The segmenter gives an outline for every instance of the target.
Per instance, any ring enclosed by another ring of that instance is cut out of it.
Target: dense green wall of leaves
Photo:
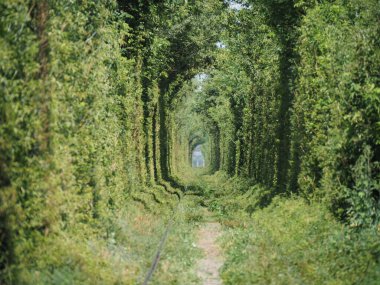
[[[209,125],[208,129],[218,148],[214,150],[215,166],[231,175],[244,176],[256,184],[261,184],[272,189],[271,195],[297,193],[309,200],[314,199],[328,206],[337,217],[349,222],[353,226],[378,225],[380,212],[379,135],[380,99],[379,92],[380,51],[379,46],[379,2],[374,0],[358,1],[263,1],[245,1],[241,9],[228,9],[220,23],[224,26],[214,66],[207,70],[209,77],[204,84],[195,112],[202,115]]]
[[[379,35],[380,29],[378,22],[380,17],[378,1],[336,1],[332,3],[324,3],[308,10],[302,21],[297,50],[300,56],[295,91],[295,100],[292,119],[293,137],[292,141],[293,171],[299,169],[298,182],[300,191],[306,195],[312,194],[325,201],[335,213],[350,219],[354,225],[366,225],[379,222],[379,166],[380,152],[379,139],[380,97],[379,80],[380,62]]]
[[[140,131],[142,123],[142,104],[140,98],[141,87],[137,63],[122,56],[120,44],[129,31],[122,14],[117,12],[114,1],[82,1],[80,5],[62,1],[2,1],[1,6],[1,103],[0,150],[1,176],[0,210],[1,230],[0,240],[2,251],[0,263],[3,271],[9,264],[31,264],[26,260],[44,238],[60,235],[64,231],[93,231],[107,235],[115,217],[132,191],[143,181],[144,172],[139,168],[142,158],[140,153],[143,137]]]
[[[84,241],[108,239],[113,233],[121,213],[135,200],[147,206],[147,196],[168,208],[179,194],[165,181],[175,182],[170,176],[170,106],[182,83],[195,74],[197,67],[209,64],[207,48],[213,46],[211,38],[215,33],[205,28],[213,18],[205,16],[221,6],[217,0],[205,3],[161,1],[62,1],[49,0],[43,1],[0,1],[0,88],[0,236],[1,254],[0,261],[1,283],[19,284],[33,280],[27,273],[50,268],[51,274],[61,261],[74,266],[63,258],[36,254],[40,248],[51,249],[48,244],[59,244],[59,238]],[[51,282],[35,276],[37,282]],[[160,197],[160,192],[172,194]]]

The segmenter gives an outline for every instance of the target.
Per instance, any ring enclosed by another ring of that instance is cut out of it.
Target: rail
[[[142,285],[147,285],[151,279],[156,268],[161,257],[161,254],[168,236],[170,230],[174,222],[175,217],[178,210],[181,202],[183,198],[180,198],[179,202],[178,202],[177,206],[173,212],[173,214],[169,221],[159,243],[158,248],[154,257],[153,261],[149,270],[145,277],[144,281],[143,281]],[[187,187],[185,187],[186,189],[187,191]]]

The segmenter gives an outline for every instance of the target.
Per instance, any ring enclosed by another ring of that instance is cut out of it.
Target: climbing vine
[[[143,264],[117,276],[110,273],[116,261],[113,256],[99,253],[92,248],[107,250],[130,237],[120,223],[121,217],[131,216],[130,208],[149,214],[171,209],[186,188],[183,175],[190,165],[191,152],[200,144],[206,156],[207,170],[244,182],[256,198],[254,202],[246,198],[244,210],[250,213],[269,204],[277,196],[297,195],[309,203],[317,203],[325,207],[340,221],[356,229],[375,229],[379,226],[380,200],[380,147],[380,105],[379,4],[377,0],[348,0],[318,1],[300,0],[194,1],[102,0],[96,1],[18,0],[0,2],[0,174],[0,284],[60,284],[60,275],[77,284],[94,281],[104,284],[134,283]]]

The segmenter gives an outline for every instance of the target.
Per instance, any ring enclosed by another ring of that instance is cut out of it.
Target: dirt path
[[[220,236],[221,232],[221,227],[219,223],[215,222],[207,222],[202,225],[199,230],[198,235],[198,247],[202,250],[204,255],[202,259],[198,263],[197,275],[201,280],[201,285],[221,285],[222,283],[219,274],[219,269],[223,264],[223,260],[220,249],[215,240]]]

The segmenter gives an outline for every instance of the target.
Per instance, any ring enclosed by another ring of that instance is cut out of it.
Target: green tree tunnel
[[[320,245],[326,252],[314,253],[319,264],[311,268],[284,246],[281,250],[297,261],[278,265],[277,270],[296,267],[293,272],[300,279],[284,279],[282,270],[272,284],[373,284],[379,280],[380,166],[380,5],[378,0],[247,0],[241,1],[195,0],[101,0],[97,1],[19,0],[0,0],[0,284],[138,284],[151,256],[162,228],[185,195],[195,197],[196,204],[230,219],[225,226],[240,233],[245,243],[232,234],[227,260],[221,274],[224,284],[270,284],[265,267],[243,254],[253,238],[247,231],[255,220],[263,220],[262,230],[276,242],[278,235],[270,224],[307,242],[331,235],[333,242]],[[156,284],[194,284],[183,262],[172,272],[160,266]],[[201,144],[206,167],[192,170],[192,152]],[[198,221],[199,213],[188,209],[182,221]],[[191,264],[196,255],[189,243],[182,248]],[[253,263],[262,271],[250,274],[240,272],[238,268],[250,268]],[[191,236],[184,222],[178,228],[178,237]],[[298,223],[282,228],[288,213]],[[298,228],[311,229],[303,239]],[[341,248],[342,259],[330,265]],[[356,283],[348,283],[355,275],[364,277]],[[283,237],[277,245],[291,241]],[[340,275],[338,267],[349,268]],[[254,241],[263,245],[268,239]]]

